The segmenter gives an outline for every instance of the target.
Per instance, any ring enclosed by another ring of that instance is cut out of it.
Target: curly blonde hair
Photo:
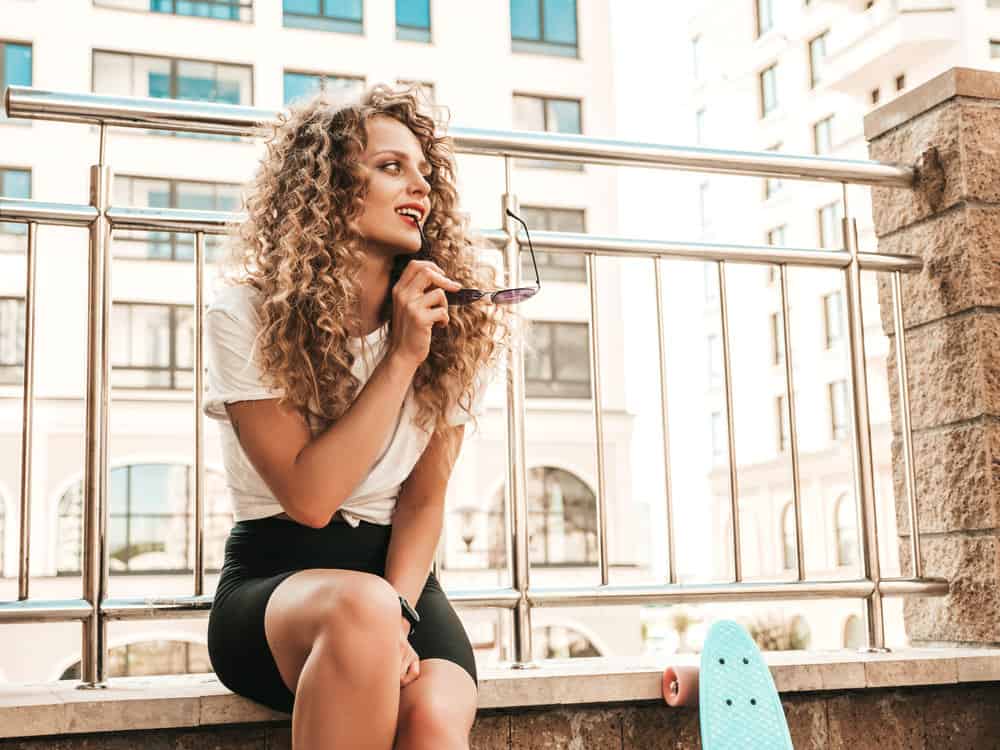
[[[478,261],[476,247],[486,245],[469,231],[467,217],[459,213],[452,143],[432,116],[425,112],[418,87],[399,89],[377,84],[347,103],[322,93],[281,113],[265,139],[266,151],[244,201],[247,219],[233,229],[229,282],[250,285],[260,293],[259,365],[270,384],[283,392],[280,403],[293,405],[309,417],[314,429],[340,418],[356,398],[361,382],[350,372],[356,356],[348,349],[349,330],[360,330],[360,274],[366,255],[363,239],[349,226],[363,211],[367,181],[359,159],[367,144],[366,123],[376,116],[390,116],[410,128],[431,167],[430,209],[424,228],[429,253],[420,256],[432,261],[464,287],[497,288],[495,268]],[[520,316],[503,306],[473,304],[449,308],[450,324],[433,330],[429,354],[412,377],[418,426],[429,432],[447,426],[447,414],[456,403],[470,412],[480,372],[496,367]],[[391,283],[395,283],[410,256],[404,252],[394,261]],[[388,293],[379,318],[392,326],[392,297]]]

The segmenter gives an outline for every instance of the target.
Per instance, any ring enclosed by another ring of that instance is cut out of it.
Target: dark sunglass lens
[[[462,305],[471,303],[476,301],[482,297],[484,293],[477,289],[466,288],[452,292],[446,291],[446,297],[449,305]]]
[[[513,304],[522,302],[534,296],[538,290],[535,288],[516,288],[501,291],[494,295],[493,300],[494,304]]]

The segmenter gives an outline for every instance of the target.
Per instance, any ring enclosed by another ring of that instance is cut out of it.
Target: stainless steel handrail
[[[667,257],[717,263],[720,298],[725,300],[725,266],[729,263],[770,263],[780,265],[789,416],[795,418],[790,357],[786,270],[788,266],[838,268],[845,272],[851,360],[856,478],[865,577],[859,580],[805,581],[801,512],[796,475],[796,521],[797,581],[741,581],[738,488],[732,468],[734,449],[731,397],[727,411],[735,582],[719,584],[677,585],[667,435],[664,431],[670,568],[666,585],[624,586],[609,584],[603,478],[599,496],[600,587],[536,589],[529,584],[524,418],[524,372],[518,345],[509,361],[507,430],[510,573],[513,588],[448,593],[456,605],[514,609],[515,666],[531,666],[531,607],[685,601],[709,602],[845,597],[865,600],[870,646],[883,648],[882,597],[910,595],[937,596],[948,593],[948,582],[921,576],[906,371],[900,370],[906,486],[914,556],[912,578],[880,579],[871,462],[859,279],[861,269],[893,273],[894,327],[899,355],[905,358],[898,275],[922,269],[919,257],[859,252],[853,221],[844,218],[844,250],[690,242],[539,231],[532,236],[547,252],[587,256],[592,322],[597,320],[595,261],[601,255],[647,259],[653,262],[660,294],[659,260]],[[197,544],[193,596],[107,599],[107,515],[108,317],[110,309],[110,243],[112,229],[155,230],[196,234],[195,280],[201,290],[204,270],[204,234],[220,235],[244,218],[238,213],[119,207],[109,205],[111,171],[105,160],[110,126],[248,136],[259,135],[278,114],[274,111],[218,104],[105,96],[8,87],[4,99],[9,116],[100,125],[99,163],[91,169],[91,204],[83,205],[0,198],[0,220],[29,223],[29,255],[34,258],[36,225],[63,225],[89,228],[91,250],[84,523],[83,599],[35,602],[27,597],[27,519],[22,518],[19,601],[0,603],[0,622],[83,621],[84,628],[83,679],[88,686],[104,680],[107,621],[115,620],[204,615],[212,598],[203,594],[204,554]],[[453,128],[450,133],[458,152],[503,156],[505,164],[503,207],[516,211],[517,199],[512,183],[512,158],[520,157],[840,182],[849,183],[907,188],[913,185],[914,170],[907,166],[820,157],[670,146],[562,135]],[[512,279],[518,279],[522,236],[505,216],[503,229],[481,229],[478,236],[503,252],[505,265]],[[203,532],[203,448],[200,421],[196,426],[197,491],[195,521],[199,541]],[[32,403],[26,403],[21,504],[30,507],[26,477],[30,476]],[[601,432],[599,337],[593,325],[591,366],[597,429]],[[663,306],[657,301],[661,377],[665,379]],[[26,351],[34,351],[34,325],[26,328]],[[729,390],[730,355],[726,345],[723,356]],[[666,429],[666,386],[661,382],[663,421]],[[26,402],[33,401],[33,380],[28,372]],[[603,468],[604,446],[597,440],[597,462]],[[29,288],[35,283],[33,264],[29,263]],[[793,423],[791,441],[798,443]]]

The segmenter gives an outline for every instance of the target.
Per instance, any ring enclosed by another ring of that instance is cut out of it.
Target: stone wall
[[[790,694],[782,696],[795,750],[935,750],[939,748],[1000,749],[1000,682],[937,687]],[[471,750],[686,750],[700,747],[697,709],[669,709],[661,701],[628,704],[480,711],[471,738]],[[0,740],[0,750],[134,750],[291,750],[288,722],[278,723],[191,729],[178,729]]]
[[[909,598],[904,605],[906,631],[914,644],[1000,643],[1000,327],[1000,74],[959,68],[947,72],[869,115],[864,123],[871,159],[918,166],[917,189],[873,188],[873,212],[879,252],[922,256],[923,271],[902,276],[902,302],[908,366],[921,549],[925,575],[949,579],[952,593],[944,598]],[[893,347],[888,361],[892,406],[895,491],[903,573],[910,574],[909,523],[904,483],[896,355]],[[884,330],[893,337],[890,276],[882,273],[878,287]]]

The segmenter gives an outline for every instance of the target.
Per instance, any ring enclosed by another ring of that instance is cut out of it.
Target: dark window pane
[[[32,47],[28,45],[5,43],[4,48],[4,76],[3,87],[11,85],[32,86]]]
[[[396,21],[397,25],[413,27],[424,29],[429,29],[430,25],[430,4],[429,0],[396,0]]]
[[[576,45],[576,0],[544,0],[544,31],[546,41]]]
[[[511,24],[512,37],[516,39],[535,40],[541,40],[541,16],[539,8],[539,0],[511,0],[510,4]]]

